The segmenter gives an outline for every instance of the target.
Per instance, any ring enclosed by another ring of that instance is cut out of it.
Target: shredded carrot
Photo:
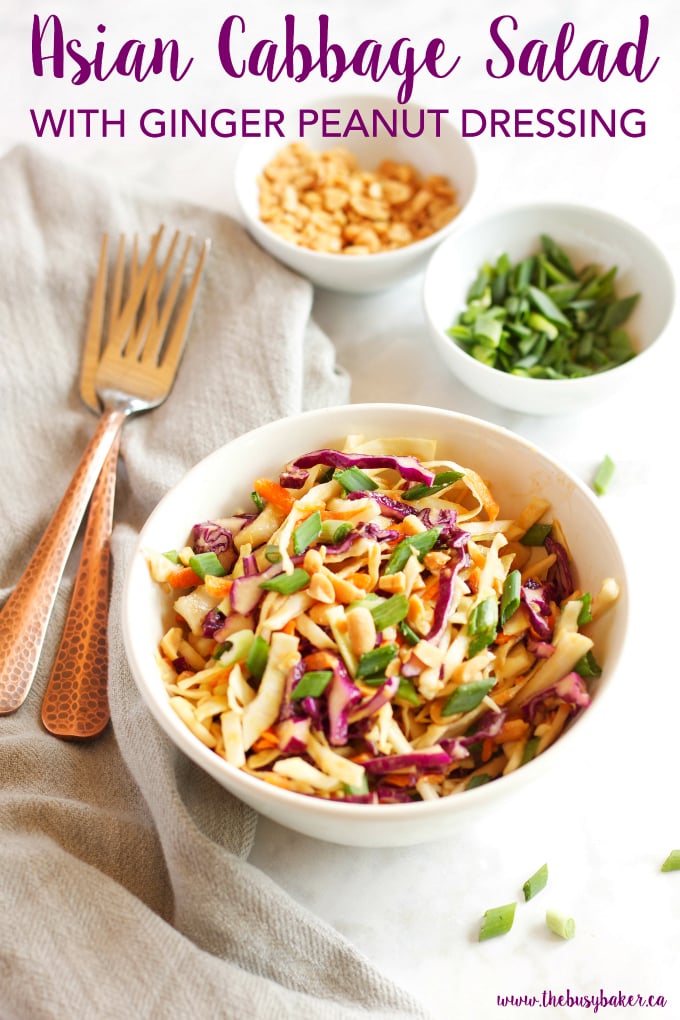
[[[305,665],[308,670],[324,670],[333,669],[336,664],[336,660],[328,651],[322,650],[309,654],[303,658]]]
[[[204,579],[204,583],[206,591],[209,595],[222,599],[230,593],[233,582],[230,578],[213,575],[206,575]]]
[[[501,645],[513,640],[514,635],[508,635],[501,631],[496,635],[495,642],[496,645]]]
[[[481,756],[481,760],[485,763],[490,760],[495,750],[495,744],[493,738],[486,738],[482,741]]]
[[[436,601],[439,589],[439,577],[434,577],[419,594],[421,599],[425,602],[430,601]]]
[[[279,746],[279,741],[277,735],[270,730],[265,730],[252,745],[252,750],[257,751],[269,750]]]
[[[257,478],[254,483],[254,491],[265,501],[273,504],[287,514],[291,511],[295,503],[294,497],[282,486],[278,483],[266,478]]]
[[[170,574],[168,578],[168,582],[173,589],[177,589],[199,585],[202,579],[197,575],[193,569],[189,567],[184,567]]]
[[[289,620],[281,630],[284,634],[285,633],[289,635],[294,635],[296,628],[296,619],[294,618]]]
[[[530,728],[528,723],[522,719],[510,719],[504,723],[496,739],[498,744],[520,740],[526,736]]]

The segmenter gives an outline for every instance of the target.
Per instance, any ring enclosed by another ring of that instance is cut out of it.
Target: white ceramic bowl
[[[461,381],[484,398],[515,411],[534,414],[559,414],[573,412],[608,397],[623,385],[631,382],[649,362],[670,320],[674,304],[674,284],[672,271],[664,255],[646,235],[625,221],[603,211],[578,205],[543,203],[510,208],[466,226],[442,243],[430,260],[424,279],[423,300],[429,334],[445,362]],[[616,289],[620,297],[639,292],[641,296],[626,326],[638,356],[621,366],[589,377],[567,380],[546,380],[517,377],[477,361],[448,336],[446,332],[466,306],[466,294],[484,262],[493,262],[505,252],[514,263],[539,250],[541,233],[550,235],[568,254],[577,268],[594,262],[606,269],[617,266]]]
[[[125,648],[135,680],[152,714],[169,737],[190,758],[236,796],[272,820],[308,836],[347,845],[380,847],[413,844],[446,837],[477,812],[486,813],[535,779],[557,768],[568,769],[584,737],[594,741],[607,727],[606,706],[626,635],[628,604],[625,571],[618,547],[594,497],[582,482],[567,473],[546,454],[508,430],[457,413],[414,405],[366,404],[313,411],[269,424],[242,436],[218,450],[194,467],[161,501],[143,528],[129,570],[123,604]],[[164,629],[162,619],[169,605],[159,585],[152,582],[141,550],[148,547],[160,550],[182,545],[196,520],[222,516],[248,503],[252,480],[259,475],[276,474],[284,463],[307,451],[341,442],[350,432],[371,437],[405,435],[437,438],[439,452],[476,468],[491,484],[505,514],[518,513],[532,495],[540,494],[550,500],[568,538],[583,589],[596,590],[605,577],[618,578],[623,591],[618,605],[593,626],[594,649],[604,670],[596,685],[592,704],[552,747],[517,771],[478,788],[433,802],[389,805],[367,805],[327,801],[279,789],[234,768],[201,743],[170,708],[154,656]]]
[[[400,129],[394,138],[382,131],[372,138],[354,130],[346,138],[324,136],[321,122],[305,128],[303,136],[298,132],[299,114],[297,110],[286,112],[285,125],[289,125],[285,138],[275,137],[249,140],[243,146],[236,161],[234,182],[236,197],[249,232],[265,250],[316,285],[338,291],[360,293],[386,289],[424,269],[431,251],[457,227],[472,198],[476,183],[476,165],[471,147],[451,122],[442,116],[438,123],[433,114],[423,114],[424,131],[416,137],[409,137]],[[357,256],[319,253],[284,240],[267,227],[259,217],[257,180],[264,167],[281,148],[300,139],[317,151],[343,147],[355,154],[362,168],[373,169],[386,157],[411,164],[422,174],[443,174],[454,184],[461,211],[451,222],[431,236],[394,251]],[[400,123],[403,116],[408,118],[409,131],[415,133],[423,108],[411,102],[400,107],[392,98],[366,95],[324,97],[306,106],[315,110],[332,110],[339,124],[344,126],[355,109],[368,124],[375,109],[390,120],[395,109]]]

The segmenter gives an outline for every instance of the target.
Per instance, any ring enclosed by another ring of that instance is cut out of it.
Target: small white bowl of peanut
[[[433,249],[455,230],[475,191],[476,167],[473,151],[444,112],[375,95],[328,97],[286,114],[281,128],[286,134],[248,140],[241,149],[235,167],[235,194],[249,233],[264,249],[317,286],[338,291],[357,293],[384,290],[423,270]]]

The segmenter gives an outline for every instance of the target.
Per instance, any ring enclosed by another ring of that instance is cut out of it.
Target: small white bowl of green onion
[[[674,277],[665,256],[649,237],[632,225],[609,213],[580,205],[539,203],[506,209],[463,228],[441,244],[432,257],[425,274],[423,297],[430,335],[446,363],[463,383],[486,399],[517,412],[536,414],[564,414],[603,400],[637,375],[669,324],[674,306]]]

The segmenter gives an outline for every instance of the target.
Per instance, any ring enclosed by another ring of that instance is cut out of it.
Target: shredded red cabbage
[[[547,553],[556,555],[556,561],[548,576],[555,589],[555,601],[560,602],[574,591],[574,584],[568,555],[564,546],[550,535],[545,538],[544,545]]]
[[[451,759],[441,745],[432,745],[434,746],[407,753],[382,756],[370,759],[363,763],[366,770],[369,774],[379,775],[411,768],[417,771],[445,768],[451,763]]]
[[[538,707],[547,699],[553,696],[570,705],[577,711],[589,707],[591,699],[584,680],[578,673],[572,671],[556,682],[535,695],[522,706],[522,711],[526,719],[531,722],[534,720]]]
[[[360,691],[350,676],[342,660],[338,657],[334,657],[333,676],[326,691],[326,698],[328,713],[328,739],[330,744],[334,746],[342,746],[347,743],[347,736],[350,710],[360,701],[362,696]]]
[[[548,641],[552,636],[553,628],[553,621],[551,607],[551,599],[553,595],[553,586],[549,583],[542,583],[530,577],[520,588],[520,596],[528,611],[532,627],[540,639]]]
[[[192,546],[195,553],[213,552],[217,555],[230,551],[233,547],[233,541],[232,532],[221,524],[213,521],[204,521],[194,525],[193,530]]]
[[[308,469],[320,464],[330,467],[344,469],[353,467],[370,469],[387,468],[394,468],[407,481],[419,482],[430,485],[434,479],[434,473],[423,467],[415,457],[371,454],[352,454],[330,449],[322,449],[299,457],[286,467],[285,472],[286,476],[291,470],[300,469]]]
[[[224,625],[226,618],[225,614],[215,607],[207,613],[203,619],[202,626],[203,636],[211,638],[215,636],[217,632],[221,630]]]
[[[281,573],[283,568],[279,562],[272,565],[263,572],[240,576],[234,580],[230,593],[231,608],[236,612],[245,615],[249,614],[256,607],[263,596],[264,592],[260,585],[262,581],[270,579]]]

